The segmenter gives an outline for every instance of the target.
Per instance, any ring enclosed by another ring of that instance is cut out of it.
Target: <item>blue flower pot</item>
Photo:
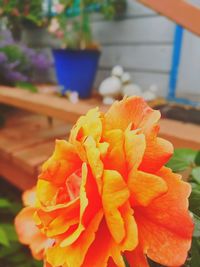
[[[85,98],[90,97],[95,77],[97,71],[100,54],[100,52],[96,50],[81,50],[59,49],[54,49],[53,52],[54,57],[57,80],[62,89],[62,94],[65,94],[66,90],[77,91],[80,97],[81,98]]]

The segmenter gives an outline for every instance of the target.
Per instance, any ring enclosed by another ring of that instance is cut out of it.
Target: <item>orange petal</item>
[[[51,265],[47,262],[45,260],[43,267],[52,267],[52,265]]]
[[[85,140],[88,136],[91,136],[95,141],[96,144],[100,141],[102,133],[102,124],[100,112],[99,113],[98,108],[97,108],[90,110],[85,116],[81,116],[78,120],[74,127],[72,128],[71,133],[68,141],[74,145],[77,152],[82,161],[86,162],[86,157],[83,145],[82,145]]]
[[[131,122],[132,126],[132,129],[142,128],[145,132],[146,131],[154,124],[159,120],[160,116],[160,112],[158,111],[152,110],[147,104],[141,97],[132,97],[128,98],[124,98],[121,102],[116,101],[111,107],[105,116],[105,131],[107,131],[113,129],[121,129],[124,131],[130,124]]]
[[[117,172],[113,170],[105,170],[103,176],[103,184],[102,201],[105,214],[106,221],[111,234],[116,242],[119,243],[124,239],[125,235],[125,228],[124,221],[120,212],[119,209],[123,204],[125,204],[129,197],[129,191],[121,175]]]
[[[173,153],[173,147],[171,143],[166,140],[157,137],[157,132],[158,134],[159,127],[155,126],[150,134],[147,136],[146,141],[146,148],[142,162],[139,168],[141,170],[145,172],[155,173],[157,171],[164,165],[165,165],[172,155]]]
[[[123,257],[121,253],[120,248],[118,245],[117,247],[115,243],[114,245],[114,241],[113,244],[111,248],[111,256],[113,260],[117,267],[126,267],[125,264]]]
[[[181,266],[184,262],[191,244],[191,240],[193,229],[193,223],[188,211],[188,199],[191,189],[189,184],[184,182],[180,179],[180,175],[173,174],[170,169],[163,167],[157,174],[166,181],[168,188],[167,193],[153,200],[148,207],[135,207],[135,216],[139,230],[139,237],[144,250],[151,259],[161,264],[168,266]]]
[[[75,221],[78,220],[80,212],[80,201],[78,198],[66,204],[59,204],[54,206],[46,207],[41,207],[37,210],[35,216],[34,214],[34,218],[37,224],[41,229],[44,232],[50,237],[60,234],[66,231],[74,222],[75,225]]]
[[[41,259],[43,258],[43,254],[45,247],[47,239],[39,230],[36,226],[34,221],[33,219],[33,215],[35,211],[35,208],[31,207],[26,207],[16,216],[15,221],[15,227],[19,240],[22,244],[29,245],[33,255],[35,259]]]
[[[103,160],[104,165],[104,169],[110,169],[118,171],[119,173],[125,177],[127,176],[127,172],[125,155],[124,148],[124,134],[122,130],[118,129],[114,129],[105,133],[103,140],[109,144],[109,146],[107,154]]]
[[[38,234],[39,230],[36,226],[33,219],[33,215],[35,211],[35,208],[31,207],[27,207],[23,209],[22,210],[16,217],[15,220],[15,226],[20,242],[24,244],[29,244],[30,240],[37,234]]]
[[[182,266],[186,260],[188,251],[191,245],[191,238],[185,238],[177,234],[158,224],[152,222],[147,218],[135,213],[138,226],[139,230],[140,241],[144,252],[146,253],[149,258],[162,265],[167,266]],[[180,227],[184,228],[184,221]],[[173,217],[170,219],[173,220]]]
[[[69,140],[72,143],[76,143],[76,141],[82,142],[83,140],[84,142],[85,137],[91,136],[97,142],[99,142],[101,138],[102,130],[102,126],[101,115],[97,108],[93,109],[91,109],[85,116],[81,116],[76,123],[72,130],[70,135]],[[81,129],[81,133],[80,131]]]
[[[166,182],[161,178],[158,176],[133,169],[130,173],[129,175],[128,182],[128,186],[131,192],[131,202],[133,206],[138,205],[147,206],[150,204],[152,200],[165,193],[168,189]]]
[[[142,134],[138,134],[137,136],[134,131],[126,130],[125,133],[125,148],[126,158],[128,165],[128,171],[129,171],[133,168],[137,169],[141,162],[145,151],[146,146],[145,141],[145,136]]]
[[[118,267],[113,260],[111,256],[108,261],[107,267]]]
[[[87,253],[84,261],[82,266],[80,267],[94,267],[92,266],[99,267],[107,267],[107,263],[111,252],[111,245],[112,247],[111,241],[111,237],[106,224],[104,220],[103,220],[100,225],[98,231],[96,232],[96,236],[94,241],[90,247]]]
[[[101,206],[101,203],[100,198],[98,194],[97,187],[93,178],[91,171],[89,171],[86,164],[83,164],[82,171],[82,181],[80,191],[80,210],[79,225],[78,227],[73,234],[64,239],[61,243],[61,246],[64,247],[70,245],[74,242],[76,241],[76,240],[84,230],[86,226],[89,222],[92,217],[98,212]],[[94,186],[93,190],[93,192],[91,190],[92,182]],[[97,206],[93,207],[91,206],[95,203],[95,204]],[[94,193],[96,193],[95,198],[93,194]],[[97,200],[97,203],[93,202],[93,201]]]
[[[22,198],[24,206],[33,206],[31,207],[35,206],[36,200],[36,188],[34,185],[34,187],[30,189],[25,191],[22,196]]]
[[[84,259],[90,245],[91,245],[95,238],[95,234],[102,219],[103,215],[102,211],[98,212],[85,230],[74,243],[69,246],[63,247],[61,247],[57,245],[47,250],[47,261],[54,266],[65,266],[65,264],[69,267],[78,266],[82,266]]]
[[[43,164],[42,168],[42,172],[39,176],[40,179],[51,181],[56,185],[61,185],[65,182],[67,177],[73,173],[75,171],[81,167],[81,163],[80,159],[76,153],[74,146],[72,145],[68,142],[64,140],[57,140],[55,150],[52,156]]]
[[[82,223],[86,228],[93,218],[99,211],[102,207],[102,202],[101,197],[98,190],[97,184],[95,179],[89,166],[83,168],[83,175],[85,175],[87,176],[85,184],[85,192],[88,202],[88,204],[84,211],[82,215]]]
[[[120,207],[121,214],[124,220],[125,230],[125,237],[121,243],[120,245],[120,249],[123,251],[128,250],[132,250],[137,246],[138,242],[138,232],[137,225],[135,219],[133,215],[133,211],[131,208],[129,203],[127,201],[126,205],[125,203],[121,209]]]
[[[167,183],[168,189],[167,193],[153,200],[147,208],[140,209],[141,211],[147,219],[164,227],[171,231],[175,232],[176,234],[186,238],[190,238],[192,234],[193,230],[193,223],[188,211],[188,198],[190,194],[191,190],[191,186],[187,183],[182,181],[180,175],[172,173],[171,169],[164,167],[156,174],[159,176]]]
[[[42,206],[46,206],[50,205],[51,206],[56,204],[56,198],[58,191],[58,187],[56,186],[51,182],[44,180],[38,179],[37,186],[37,198]]]
[[[140,247],[139,245],[137,248],[132,251],[129,251],[125,252],[125,256],[128,263],[129,263],[130,267],[150,267],[147,261],[146,257],[143,252],[141,248]]]
[[[102,187],[101,179],[103,172],[103,168],[104,168],[101,158],[100,150],[97,148],[95,140],[90,136],[89,136],[84,143],[84,145],[87,157],[88,163],[90,166],[93,174],[97,181],[99,189],[100,192],[101,190],[101,185]]]

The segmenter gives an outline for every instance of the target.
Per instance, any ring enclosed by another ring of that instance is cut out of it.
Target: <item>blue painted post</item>
[[[176,97],[176,91],[178,76],[179,72],[179,68],[181,56],[181,52],[183,35],[184,30],[182,26],[178,25],[176,25],[174,37],[173,48],[172,60],[171,67],[169,83],[168,99],[172,99]]]

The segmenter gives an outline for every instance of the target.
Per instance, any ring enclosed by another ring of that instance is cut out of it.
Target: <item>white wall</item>
[[[188,94],[196,94],[200,95],[200,38],[191,33],[187,31],[184,31],[183,45],[182,50],[180,66],[179,71],[178,83],[177,88],[177,92],[179,95],[187,93]]]
[[[98,86],[99,82],[108,75],[113,65],[120,64],[128,71],[130,72],[135,83],[138,83],[143,89],[147,89],[152,84],[156,84],[159,86],[161,95],[166,95],[167,93],[170,67],[171,67],[172,46],[175,24],[167,19],[158,15],[151,10],[133,0],[128,0],[128,7],[125,19],[118,21],[105,21],[98,18],[93,23],[93,30],[95,38],[102,44],[102,55],[100,63],[100,70],[99,70],[96,82],[96,86]]]

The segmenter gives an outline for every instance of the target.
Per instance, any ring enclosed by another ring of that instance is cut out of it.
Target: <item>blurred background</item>
[[[185,267],[199,267],[200,257],[200,214],[199,210],[200,188],[200,119],[200,0],[192,0],[84,0],[0,0],[0,267],[33,267],[42,266],[41,262],[33,260],[30,251],[19,243],[13,225],[14,216],[22,209],[21,192],[35,186],[42,165],[54,151],[55,139],[67,139],[72,126],[78,118],[92,108],[99,106],[100,110],[105,112],[113,102],[127,96],[142,96],[152,108],[161,110],[160,135],[173,143],[177,150],[169,166],[176,172],[182,172],[185,180],[193,179],[192,182],[196,189],[191,198],[190,209],[198,219],[198,230],[193,238],[193,244]],[[155,267],[161,265],[151,263]]]

